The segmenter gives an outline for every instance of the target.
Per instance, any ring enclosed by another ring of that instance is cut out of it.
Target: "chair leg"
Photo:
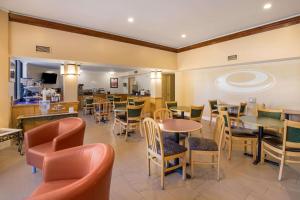
[[[211,125],[212,119],[212,114],[210,114],[210,121],[209,125]]]
[[[247,140],[245,140],[244,143],[244,153],[247,153]]]
[[[220,179],[220,151],[217,156],[217,181],[221,180]]]
[[[128,126],[126,126],[125,139],[125,141],[127,141],[128,133]]]
[[[253,161],[256,160],[256,141],[251,141],[252,152],[253,156]]]
[[[165,175],[164,173],[165,169],[164,171],[165,166],[164,165],[164,161],[162,161],[161,166],[161,189],[164,190],[164,177]]]
[[[190,176],[191,174],[191,179],[193,177],[194,173],[194,164],[192,155],[192,151],[190,151],[190,162],[191,172]]]
[[[151,161],[149,157],[148,158],[148,175],[151,176],[151,167],[150,169],[151,166],[151,162],[150,164]]]
[[[278,179],[280,182],[282,179],[282,178],[284,163],[285,160],[284,151],[281,159],[280,166],[280,167]]]
[[[261,164],[264,164],[265,157],[264,148],[264,144],[262,141],[261,146],[261,162],[260,160]]]
[[[228,155],[227,159],[230,160],[231,160],[232,146],[232,142],[230,138],[229,140],[228,144],[229,142],[228,147]]]
[[[183,155],[182,160],[182,179],[185,180],[186,180],[186,164],[185,155]]]
[[[214,159],[214,155],[212,155],[211,160],[212,164],[212,168],[214,168],[214,161],[215,163]]]
[[[34,175],[37,171],[36,167],[32,166],[32,172]]]

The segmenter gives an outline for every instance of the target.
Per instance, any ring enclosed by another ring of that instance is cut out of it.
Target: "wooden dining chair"
[[[257,135],[253,133],[253,131],[252,130],[241,127],[231,127],[231,120],[227,111],[221,111],[219,116],[223,116],[224,120],[225,128],[225,146],[227,146],[228,155],[227,156],[228,160],[232,159],[231,158],[232,148],[233,142],[243,142],[244,148],[244,153],[247,153],[247,147],[251,145],[251,152],[253,155],[253,160],[255,160],[256,159]]]
[[[257,108],[257,117],[263,117],[270,118],[278,120],[283,120],[284,118],[283,109],[277,109],[261,108]],[[264,135],[276,136],[277,137],[282,137],[283,131],[283,129],[265,128],[264,131]]]
[[[117,118],[121,118],[125,118],[126,113],[126,109],[125,110],[124,112],[116,111],[120,108],[128,108],[127,107],[127,101],[122,101],[120,102],[114,102],[113,110],[114,116],[113,131],[113,133],[115,133],[115,129],[118,124]],[[122,117],[119,117],[117,116],[121,116]],[[123,117],[122,116],[120,115],[123,115]]]
[[[151,161],[156,165],[161,168],[161,189],[164,189],[164,181],[165,173],[182,167],[182,179],[185,180],[186,178],[186,166],[185,153],[187,150],[186,148],[172,141],[168,140],[164,140],[160,129],[157,123],[154,119],[150,118],[145,118],[143,121],[143,129],[146,140],[147,148],[148,170],[148,175],[151,176]],[[170,167],[166,164],[175,159],[181,159],[178,165]]]
[[[89,98],[85,98],[83,108],[84,113],[86,116],[87,112],[88,112],[92,113],[94,108],[93,103],[94,103],[94,99],[91,97]]]
[[[100,122],[98,123],[102,122],[100,121],[105,122],[109,120],[110,108],[111,103],[108,101],[102,101],[93,105],[96,106],[95,113],[94,113],[96,121]]]
[[[136,101],[135,99],[133,105],[137,106],[142,105],[146,104],[145,103],[145,100],[140,100],[136,99]]]
[[[114,102],[120,102],[121,101],[121,97],[117,96],[114,96],[113,99]]]
[[[220,159],[221,155],[222,143],[224,132],[224,120],[222,117],[218,116],[216,119],[216,125],[213,133],[213,139],[195,137],[191,137],[188,139],[189,145],[189,152],[191,171],[191,175],[193,178],[194,172],[194,165],[197,164],[206,164],[213,165],[211,166],[217,165],[217,180],[221,179],[220,178]],[[204,156],[211,156],[211,162],[205,162],[197,160],[196,157],[197,155]]]
[[[127,98],[128,104],[129,105],[134,105],[134,98]]]
[[[154,115],[154,119],[155,121],[160,122],[167,119],[173,119],[173,112],[166,108],[161,108],[156,110],[155,109]],[[169,133],[165,133],[163,132],[164,139],[167,140],[171,140],[175,142],[175,138],[174,134]],[[179,140],[181,145],[185,146],[185,140],[187,136],[184,134],[179,134]]]
[[[137,130],[138,126],[140,129],[140,133],[142,137],[143,135],[141,134],[143,134],[141,130],[142,115],[143,105],[137,106],[132,106],[128,105],[127,107],[127,111],[125,115],[117,115],[116,120],[116,124],[120,125],[121,129],[121,133],[124,129],[125,131],[125,141],[127,141],[128,136],[128,132],[131,130]]]
[[[200,106],[197,106],[193,105],[192,107],[191,105],[189,119],[199,122],[201,122],[203,113],[204,111],[204,105]]]
[[[230,118],[234,123],[235,121],[238,127],[240,124],[241,123],[244,128],[244,125],[242,121],[240,119],[241,116],[245,116],[247,111],[247,103],[245,102],[241,102],[237,110],[237,113],[231,113],[229,114]]]
[[[267,137],[263,138],[262,144],[261,159],[261,163],[264,163],[265,155],[269,156],[276,159],[280,161],[280,166],[278,178],[279,182],[282,178],[283,172],[283,168],[285,163],[300,163],[300,122],[291,121],[289,120],[285,120],[284,124],[284,128],[283,139],[281,140],[280,138],[274,137]]]
[[[217,117],[219,113],[218,108],[218,101],[216,100],[209,100],[208,103],[209,101],[210,115],[210,121],[209,125],[211,125],[212,119],[213,117]]]
[[[165,104],[166,108],[169,109],[172,107],[177,107],[178,105],[176,101],[166,101]],[[173,114],[173,118],[178,118],[178,115],[176,111],[171,111]]]

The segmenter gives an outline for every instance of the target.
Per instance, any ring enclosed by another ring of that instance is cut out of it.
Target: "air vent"
[[[37,45],[36,48],[36,52],[50,53],[50,47],[45,46],[41,46]]]
[[[237,60],[237,55],[231,55],[229,56],[228,57],[228,61]]]

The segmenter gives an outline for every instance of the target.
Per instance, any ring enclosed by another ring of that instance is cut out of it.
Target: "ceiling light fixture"
[[[181,36],[182,38],[186,38],[186,34],[182,34]]]
[[[272,6],[272,4],[270,3],[266,3],[266,5],[265,3],[263,7],[265,11],[266,10],[267,10],[271,8]]]
[[[133,23],[134,22],[134,18],[133,17],[129,17],[128,20],[129,23]]]

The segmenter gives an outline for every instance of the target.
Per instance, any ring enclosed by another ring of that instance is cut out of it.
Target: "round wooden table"
[[[166,132],[166,134],[175,134],[175,140],[179,145],[179,139],[180,139],[179,135],[180,133],[184,133],[196,131],[201,129],[202,128],[202,124],[198,122],[192,120],[182,119],[167,119],[160,122],[159,121],[159,126],[162,131]],[[178,172],[181,174],[182,174],[182,169],[180,168],[175,170],[174,170],[167,173],[165,174],[167,175],[171,173]],[[179,163],[179,159],[175,159],[174,165],[178,165]],[[192,177],[188,174],[185,176],[188,178]]]

